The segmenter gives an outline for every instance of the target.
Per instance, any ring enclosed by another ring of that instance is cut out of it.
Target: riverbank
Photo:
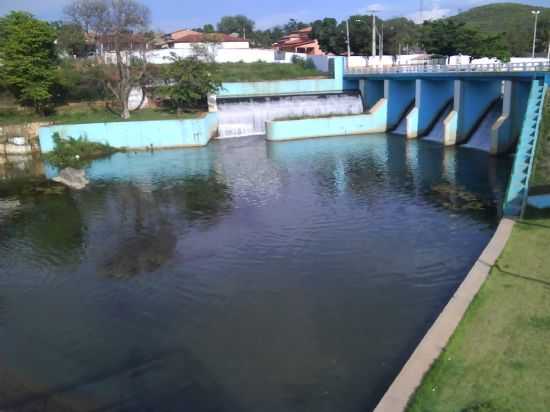
[[[547,250],[550,240],[550,217],[517,222],[502,254],[493,267],[487,280],[473,301],[445,349],[430,369],[409,405],[407,412],[461,411],[466,412],[547,411],[550,400],[550,302],[550,257]]]

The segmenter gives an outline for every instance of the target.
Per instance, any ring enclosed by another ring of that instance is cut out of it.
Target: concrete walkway
[[[423,377],[440,354],[458,325],[471,302],[481,287],[507,242],[515,221],[503,218],[491,240],[464,280],[408,360],[373,412],[398,412],[405,411],[409,400],[421,383]]]

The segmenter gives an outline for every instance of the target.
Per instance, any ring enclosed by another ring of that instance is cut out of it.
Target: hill
[[[506,39],[513,55],[518,56],[529,55],[532,47],[532,41],[534,18],[530,11],[535,9],[540,10],[537,41],[537,51],[542,54],[547,49],[550,38],[550,8],[516,3],[497,3],[483,6],[476,7],[451,17],[452,20],[463,22],[484,32],[489,33],[505,33]]]

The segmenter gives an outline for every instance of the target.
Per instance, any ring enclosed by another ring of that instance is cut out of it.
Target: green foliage
[[[223,16],[220,21],[217,25],[217,31],[228,34],[239,33],[242,37],[245,33],[248,34],[253,34],[255,24],[254,21],[243,15],[237,15],[233,16]]]
[[[315,70],[315,65],[312,60],[304,59],[300,57],[296,56],[292,56],[292,64],[297,65],[304,70]]]
[[[62,168],[68,167],[81,168],[93,160],[110,155],[120,150],[114,148],[109,145],[95,142],[91,142],[81,136],[77,139],[70,137],[64,140],[57,132],[52,136],[55,144],[54,150],[44,155],[45,160],[55,166]]]
[[[222,81],[227,82],[250,81],[259,81],[278,80],[295,79],[317,77],[323,75],[314,68],[306,68],[299,64],[279,64],[260,62],[255,63],[225,63],[216,65],[216,70],[219,74]]]
[[[71,102],[104,100],[107,95],[104,85],[104,73],[101,67],[93,62],[88,60],[80,61],[70,59],[66,59],[61,62],[58,73],[59,83],[63,89],[63,93],[65,100]]]
[[[513,56],[530,56],[531,54],[534,18],[530,11],[536,9],[542,11],[538,18],[538,24],[536,50],[543,55],[550,40],[550,8],[516,3],[499,3],[473,8],[469,10],[450,18],[458,22],[466,23],[470,27],[477,29],[487,34],[495,34],[504,33],[505,43],[509,52]]]
[[[12,12],[6,16],[0,19],[0,81],[15,97],[20,104],[33,107],[37,112],[46,112],[52,109],[54,98],[58,88],[56,67],[57,63],[57,56],[55,43],[56,37],[56,30],[46,22],[35,19],[31,14],[20,12]]]
[[[536,192],[550,193],[550,93],[547,93],[545,100],[545,105],[543,110],[543,114],[539,131],[538,141],[535,160],[534,172],[531,179],[530,185]]]
[[[510,55],[505,44],[504,37],[500,34],[486,34],[465,24],[451,19],[443,20],[425,21],[422,27],[421,42],[428,53],[448,56],[462,54],[474,57],[496,57],[503,60],[509,59]]]
[[[55,22],[51,24],[56,28],[57,34],[57,45],[58,49],[62,54],[67,56],[86,57],[88,50],[88,46],[87,46],[84,32],[80,25],[73,23]]]
[[[204,106],[206,102],[207,95],[216,91],[221,85],[221,81],[214,65],[206,63],[194,57],[183,59],[172,54],[172,63],[166,66],[163,72],[163,77],[166,84],[157,90],[158,94],[161,98],[167,99],[169,104],[179,112],[185,108],[194,108]]]
[[[318,40],[321,48],[323,51],[331,53],[339,54],[344,52],[346,48],[345,41],[345,35],[338,26],[337,20],[333,18],[325,18],[321,20],[317,20],[312,23],[312,36]]]

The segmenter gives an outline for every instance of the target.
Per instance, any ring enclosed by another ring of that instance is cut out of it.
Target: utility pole
[[[372,13],[372,57],[375,57],[376,55],[376,23],[375,12],[376,12],[373,8]]]
[[[246,27],[247,26],[243,25],[243,39],[246,40]]]
[[[381,28],[378,34],[379,38],[379,51],[380,57],[382,60],[383,52],[383,23],[381,23]]]
[[[347,41],[346,39],[347,47],[347,55],[348,59],[349,59],[351,55],[350,47],[350,43],[349,24],[349,18],[346,18],[346,35]]]
[[[534,27],[533,41],[532,50],[532,58],[536,57],[535,56],[536,39],[537,27],[537,23],[538,15],[540,14],[540,10],[532,10],[531,13],[535,16]]]

